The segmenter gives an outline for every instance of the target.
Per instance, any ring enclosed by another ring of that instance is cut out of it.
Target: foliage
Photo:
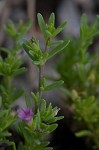
[[[76,132],[76,136],[79,137],[84,136],[88,136],[93,140],[94,144],[93,148],[98,149],[99,149],[99,125],[98,127],[99,121],[99,102],[96,98],[95,100],[95,97],[91,96],[92,97],[89,97],[85,99],[76,99],[78,100],[74,101],[74,104],[72,105],[74,105],[75,119],[80,123],[82,130]]]
[[[87,136],[91,138],[93,140],[94,144],[94,148],[99,149],[99,125],[98,127],[99,121],[99,101],[98,103],[99,95],[99,69],[98,52],[96,53],[91,53],[88,49],[91,45],[92,44],[95,37],[99,35],[99,23],[97,18],[91,25],[88,25],[87,16],[84,14],[81,19],[80,34],[80,36],[76,39],[71,39],[71,41],[68,47],[64,50],[64,54],[62,54],[61,59],[59,62],[57,69],[60,75],[60,79],[64,80],[64,88],[62,88],[62,90],[67,97],[66,101],[69,104],[73,111],[74,118],[78,123],[79,121],[80,128],[81,130],[78,129],[76,136],[80,137],[83,136]]]
[[[35,36],[32,37],[30,41],[24,40],[22,46],[19,42],[20,38],[28,31],[32,21],[28,21],[25,26],[22,21],[20,21],[16,28],[12,21],[9,21],[5,28],[5,30],[9,35],[12,39],[14,44],[13,48],[7,49],[9,48],[0,48],[0,52],[5,52],[7,56],[4,58],[0,57],[0,75],[2,79],[0,86],[0,95],[1,93],[0,102],[0,123],[1,121],[0,128],[0,145],[1,149],[9,148],[14,150],[18,149],[19,150],[50,150],[53,148],[49,147],[48,148],[49,142],[50,141],[46,141],[45,142],[44,137],[49,134],[57,128],[57,121],[63,118],[63,116],[57,116],[57,114],[60,109],[56,107],[53,108],[51,102],[47,107],[46,100],[43,99],[42,94],[43,91],[48,91],[58,87],[63,84],[63,80],[57,81],[49,85],[46,84],[46,79],[42,71],[47,60],[55,55],[59,52],[63,50],[69,43],[69,41],[67,40],[55,41],[52,40],[56,35],[62,31],[66,24],[66,22],[61,25],[57,28],[55,28],[55,16],[53,12],[49,17],[48,24],[45,24],[44,20],[41,14],[37,15],[40,28],[45,40],[45,48],[44,52],[40,47],[39,42]],[[26,108],[20,108],[15,109],[16,106],[13,106],[13,102],[19,98],[23,93],[23,89],[17,90],[16,88],[12,81],[17,76],[27,70],[26,68],[22,67],[21,67],[23,62],[21,57],[19,54],[21,48],[23,48],[31,59],[32,63],[38,67],[39,71],[39,89],[37,93],[31,92],[32,99],[34,103],[34,110],[32,107],[31,101],[29,96],[26,95],[25,98],[26,104]],[[18,142],[18,146],[14,141],[13,136],[10,131],[10,129],[13,129],[17,134],[21,136],[23,140]]]
[[[80,34],[80,36],[76,39],[71,39],[69,46],[66,49],[62,55],[60,61],[59,59],[59,64],[57,68],[59,73],[61,77],[64,81],[67,94],[69,96],[72,98],[72,94],[75,92],[79,97],[86,97],[93,94],[98,97],[98,87],[99,83],[98,70],[99,66],[98,57],[98,53],[91,53],[88,51],[88,47],[92,44],[93,40],[96,35],[99,35],[99,28],[98,30],[99,25],[98,20],[97,20],[90,25],[88,25],[86,15],[84,14],[81,19]]]

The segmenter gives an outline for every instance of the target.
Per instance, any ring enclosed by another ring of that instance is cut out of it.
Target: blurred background
[[[96,16],[99,12],[99,0],[53,0],[39,0],[0,0],[0,39],[0,43],[1,45],[5,43],[5,36],[3,28],[6,23],[8,20],[9,19],[13,20],[16,24],[20,19],[24,20],[24,22],[29,18],[31,18],[33,21],[33,25],[31,30],[31,34],[35,33],[36,32],[37,34],[38,29],[36,15],[39,12],[43,15],[45,20],[47,21],[49,16],[51,12],[54,12],[56,16],[56,26],[65,21],[69,22],[68,23],[68,25],[63,32],[64,37],[65,36],[69,35],[70,36],[77,37],[79,33],[80,18],[82,14],[82,13],[86,13],[88,15],[89,23],[93,21]]]
[[[13,21],[16,25],[16,27],[20,19],[25,23],[28,19],[32,19],[33,23],[33,24],[28,34],[23,37],[24,38],[30,39],[33,35],[37,36],[37,37],[40,41],[42,49],[44,48],[44,40],[42,36],[38,27],[37,18],[37,14],[38,12],[42,14],[46,22],[47,22],[48,19],[51,13],[54,12],[56,17],[56,27],[65,21],[68,23],[66,27],[60,35],[55,38],[60,39],[64,37],[76,38],[79,37],[79,31],[81,15],[84,13],[86,13],[88,17],[89,24],[95,19],[97,14],[99,14],[99,0],[0,0],[0,48],[1,46],[5,47],[9,47],[8,48],[13,46],[13,43],[9,36],[5,33],[4,28],[9,19]],[[83,140],[79,141],[75,140],[75,138],[68,127],[68,124],[71,123],[71,120],[68,121],[68,113],[67,116],[67,121],[65,122],[60,122],[59,127],[55,133],[53,135],[53,139],[51,143],[52,146],[59,145],[57,146],[59,147],[54,149],[61,150],[78,150],[80,144],[80,150],[86,150],[85,146],[84,148]],[[23,53],[22,56],[24,60],[24,66],[28,67],[28,71],[15,79],[16,85],[25,88],[26,92],[35,91],[37,90],[38,82],[38,70],[34,67],[29,59],[26,54]],[[45,73],[47,77],[58,79],[59,75],[55,69],[55,64],[57,61],[57,56],[47,62],[45,69]],[[56,89],[52,91],[43,96],[49,101],[47,102],[52,101],[54,106],[55,105],[61,106],[60,105],[62,96],[58,89]],[[94,41],[94,42],[92,50],[98,49],[99,47],[99,37],[97,37]],[[17,102],[21,104],[21,105],[25,105],[24,102],[23,98]],[[63,133],[60,136],[59,133]],[[22,39],[19,41],[22,42]],[[72,142],[69,141],[74,141]]]

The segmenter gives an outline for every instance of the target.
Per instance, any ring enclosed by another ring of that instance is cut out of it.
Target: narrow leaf
[[[58,124],[52,124],[48,126],[47,129],[49,132],[50,133],[55,130],[58,126]]]
[[[23,46],[24,49],[28,55],[32,60],[33,56],[31,56],[30,52],[29,54],[30,48],[26,45],[28,45],[28,43],[25,39],[25,41],[22,46]]]
[[[52,89],[57,88],[60,86],[65,82],[61,80],[59,81],[57,81],[45,87],[44,91],[54,90]]]
[[[35,105],[38,105],[39,102],[38,95],[35,95],[32,91],[31,94],[35,103]]]
[[[41,105],[41,110],[40,108],[41,117],[46,111],[46,102],[43,98]]]
[[[55,20],[55,14],[53,13],[52,12],[48,21],[48,24],[52,25],[51,24],[54,26]]]
[[[27,71],[27,68],[23,67],[24,68],[21,68],[17,70],[13,73],[13,76],[16,76],[23,73]]]
[[[68,40],[65,41],[61,44],[59,45],[50,52],[49,53],[48,59],[49,59],[58,53],[66,48],[70,42],[71,41],[66,41]]]
[[[75,134],[77,137],[90,136],[93,134],[88,130],[83,130],[81,131],[75,133]]]
[[[54,37],[60,33],[64,28],[66,26],[67,22],[65,22],[57,28],[53,34],[52,37]]]
[[[60,41],[49,41],[48,44],[49,47],[63,43],[63,40],[58,40]]]
[[[39,110],[38,111],[36,115],[36,129],[40,129],[41,118]]]
[[[12,134],[7,131],[2,131],[4,132],[0,132],[0,138],[4,138],[8,136],[12,136],[10,135]]]
[[[39,25],[41,30],[45,37],[46,26],[43,18],[43,17],[39,12],[37,15]]]

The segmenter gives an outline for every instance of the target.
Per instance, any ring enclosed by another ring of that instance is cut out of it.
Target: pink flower
[[[18,115],[19,118],[27,122],[30,122],[33,116],[33,112],[31,108],[22,108]]]

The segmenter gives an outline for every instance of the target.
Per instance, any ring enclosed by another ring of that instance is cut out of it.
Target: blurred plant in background
[[[4,48],[0,47],[0,52],[4,51],[3,52],[8,56],[4,58],[3,59],[1,55],[0,58],[0,74],[2,81],[1,79],[0,89],[0,93],[3,100],[2,99],[2,103],[5,108],[9,108],[10,105],[23,94],[23,90],[21,88],[20,90],[16,89],[16,88],[13,82],[13,78],[14,80],[15,76],[17,76],[23,73],[27,70],[25,67],[21,67],[23,63],[23,62],[22,58],[17,54],[20,53],[20,52],[22,48],[22,44],[21,44],[18,42],[21,37],[29,30],[31,23],[31,21],[28,21],[26,25],[23,26],[23,24],[21,20],[19,23],[17,28],[16,30],[16,26],[12,23],[14,22],[9,21],[6,26],[5,29],[5,30],[12,39],[14,44],[13,43],[13,47],[8,49],[9,48]]]
[[[13,40],[14,44],[12,48],[4,48],[0,47],[0,51],[2,55],[2,51],[3,52],[7,55],[5,56],[7,57],[3,58],[1,54],[0,58],[0,79],[1,77],[0,86],[0,124],[0,145],[1,149],[3,149],[7,147],[12,145],[14,150],[15,148],[16,150],[14,141],[10,141],[8,137],[12,135],[11,134],[9,131],[9,130],[13,125],[13,123],[17,120],[17,116],[15,113],[15,107],[17,107],[18,106],[13,106],[13,102],[23,95],[24,91],[23,89],[17,89],[13,82],[13,79],[20,74],[24,73],[27,69],[20,66],[24,63],[23,62],[21,58],[18,54],[18,53],[22,47],[22,45],[18,43],[18,41],[22,35],[26,33],[29,29],[31,24],[30,20],[24,28],[21,20],[18,26],[17,30],[15,26],[11,21],[9,21],[5,28],[6,31]]]
[[[57,66],[58,72],[59,72],[61,77],[64,81],[65,88],[67,89],[67,96],[68,96],[72,98],[73,93],[76,97],[86,97],[93,94],[96,96],[98,96],[99,95],[98,90],[99,84],[98,69],[99,65],[98,58],[98,52],[96,53],[90,53],[88,50],[88,48],[92,43],[95,36],[99,35],[99,31],[98,26],[99,28],[99,23],[97,19],[92,25],[91,23],[90,27],[87,22],[87,18],[86,15],[83,15],[81,20],[80,33],[79,38],[77,39],[73,39],[69,40],[71,41],[69,45],[64,51],[60,59],[58,67]]]
[[[83,14],[81,20],[80,33],[79,38],[75,39],[71,39],[71,41],[69,45],[64,51],[61,56],[58,62],[57,69],[61,79],[64,80],[64,87],[62,88],[62,92],[64,93],[66,97],[64,101],[67,104],[71,107],[75,119],[79,122],[80,128],[76,134],[78,137],[83,136],[88,136],[92,139],[94,144],[94,148],[99,149],[99,125],[98,127],[99,121],[99,71],[99,52],[92,52],[88,51],[89,46],[93,43],[94,38],[99,35],[99,24],[98,15],[96,20],[90,25],[88,24],[87,17],[85,14]]]

